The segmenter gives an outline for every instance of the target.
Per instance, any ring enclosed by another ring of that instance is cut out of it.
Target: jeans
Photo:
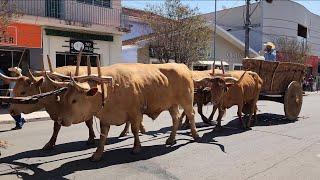
[[[22,128],[23,124],[25,123],[25,119],[23,117],[22,119],[21,113],[20,115],[12,116],[16,123],[16,127]]]

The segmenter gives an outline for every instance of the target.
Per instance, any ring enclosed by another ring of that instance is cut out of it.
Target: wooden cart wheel
[[[301,85],[301,84],[296,81],[292,81],[289,85],[285,93],[284,100],[284,106],[285,116],[290,120],[296,120],[301,110],[303,99],[303,91]]]

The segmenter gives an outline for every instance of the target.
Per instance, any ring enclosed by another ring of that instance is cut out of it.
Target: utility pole
[[[250,48],[249,44],[250,36],[249,37],[250,33],[250,24],[251,26],[250,17],[250,0],[246,0],[246,14],[245,29],[245,57],[249,57],[249,46]]]
[[[214,62],[216,59],[216,35],[217,21],[217,0],[215,0],[215,13],[214,17],[215,15],[214,20]]]
[[[213,72],[214,73],[216,58],[216,35],[217,21],[217,0],[215,0],[215,11],[214,15],[215,13],[214,17],[215,15],[214,20],[214,60],[212,68]]]

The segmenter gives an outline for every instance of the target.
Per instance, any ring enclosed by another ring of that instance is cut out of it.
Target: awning
[[[197,65],[213,65],[213,61],[199,61],[193,64]],[[215,65],[218,66],[222,65],[221,64],[221,61],[215,61]],[[229,64],[227,62],[223,61],[222,62],[224,66],[228,66]]]

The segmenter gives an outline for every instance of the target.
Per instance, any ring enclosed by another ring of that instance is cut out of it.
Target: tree
[[[9,2],[11,1],[7,0],[0,0],[0,35],[2,35],[6,30],[8,25],[11,23],[12,19],[17,17],[22,13],[19,13],[18,9],[15,5],[15,4]]]
[[[309,57],[310,52],[310,48],[306,43],[305,41],[299,41],[296,39],[284,37],[281,37],[274,40],[275,45],[276,43],[277,55],[279,57],[277,57],[280,61],[289,62],[301,63],[304,64]]]
[[[158,59],[162,63],[167,63],[171,60],[173,60],[177,63],[183,63],[189,66],[194,62],[208,59],[211,41],[212,41],[212,30],[208,25],[203,17],[199,15],[197,7],[193,9],[188,6],[182,4],[180,0],[166,0],[163,4],[153,5],[148,5],[147,9],[148,13],[143,17],[144,19],[152,29],[152,34],[149,43],[150,48],[153,56]]]

